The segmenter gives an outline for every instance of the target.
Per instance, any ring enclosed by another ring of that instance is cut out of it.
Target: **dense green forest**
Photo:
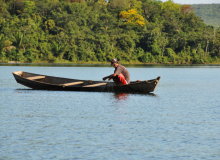
[[[193,8],[194,6],[194,11],[196,15],[202,18],[206,24],[215,26],[216,27],[220,27],[220,4],[199,4],[195,5],[192,5]]]
[[[0,61],[5,62],[10,61],[63,63],[67,62],[78,63],[107,63],[114,57],[118,59],[121,63],[160,63],[183,64],[208,63],[219,63],[220,53],[220,29],[205,24],[202,19],[193,12],[193,8],[189,5],[182,5],[174,3],[171,1],[164,2],[153,0],[111,0],[107,3],[103,0],[0,0]]]

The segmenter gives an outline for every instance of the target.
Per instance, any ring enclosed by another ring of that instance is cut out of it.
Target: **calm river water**
[[[81,79],[101,80],[103,77],[112,73],[114,69],[109,66],[99,67],[89,67],[51,66],[47,67],[41,66],[0,66],[0,160],[25,160],[60,159],[64,160],[79,159],[116,159],[123,160],[144,159],[163,160],[172,159],[201,159],[220,160],[220,66],[156,67],[127,67],[131,75],[131,80],[146,80],[155,78],[161,75],[161,79],[153,94],[127,94],[78,92],[52,91],[39,91],[29,89],[19,84],[17,84],[12,74],[13,71],[23,71],[61,77]]]

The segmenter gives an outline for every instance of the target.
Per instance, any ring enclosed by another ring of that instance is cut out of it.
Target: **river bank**
[[[0,66],[37,66],[60,67],[111,67],[110,63],[23,63],[19,62],[21,63],[0,63]],[[150,63],[146,64],[136,63],[120,63],[123,65],[127,67],[161,67],[183,67],[204,66],[220,66],[220,63],[204,64],[168,64]]]

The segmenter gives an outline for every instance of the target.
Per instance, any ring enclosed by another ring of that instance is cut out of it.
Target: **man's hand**
[[[104,81],[107,79],[111,80],[118,75],[114,74],[113,74],[109,76],[103,78]]]

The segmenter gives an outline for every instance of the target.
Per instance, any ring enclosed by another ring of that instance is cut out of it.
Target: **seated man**
[[[117,58],[116,60],[115,58],[111,60],[111,64],[114,68],[115,66],[115,69],[114,74],[112,74],[108,76],[103,78],[104,82],[107,79],[111,80],[112,78],[116,84],[119,85],[126,85],[130,83],[130,75],[127,69],[123,66],[118,63]]]

